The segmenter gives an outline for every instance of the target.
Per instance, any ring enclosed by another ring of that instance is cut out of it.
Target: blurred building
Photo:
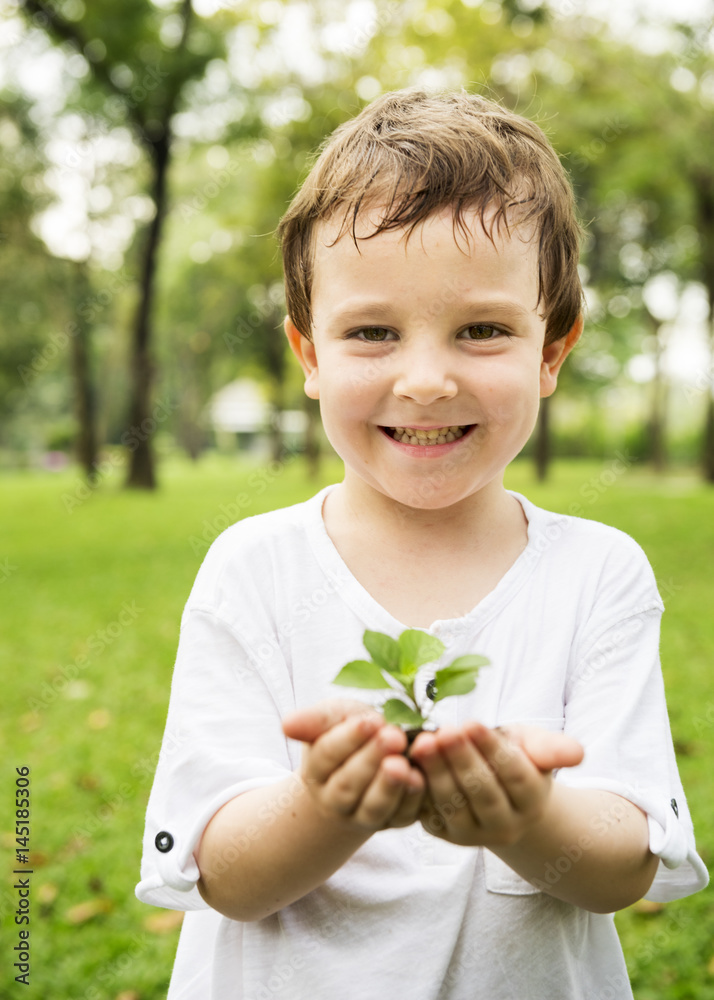
[[[307,420],[306,414],[300,410],[287,410],[276,413],[260,383],[250,378],[242,378],[229,383],[214,394],[207,407],[208,422],[215,434],[219,450],[232,450],[237,446],[240,451],[264,459],[270,457],[272,428],[276,422],[283,435],[284,443],[290,450],[300,450],[303,446]]]

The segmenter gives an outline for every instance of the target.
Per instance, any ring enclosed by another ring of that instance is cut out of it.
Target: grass
[[[0,995],[85,1000],[157,1000],[165,995],[179,932],[174,914],[140,905],[132,893],[138,877],[143,816],[164,723],[181,611],[209,541],[233,519],[303,500],[341,475],[338,463],[327,463],[319,480],[309,480],[300,459],[264,469],[208,457],[195,466],[172,460],[161,468],[161,489],[151,496],[122,491],[118,472],[88,491],[78,490],[77,472],[8,474],[0,479],[0,522],[5,529],[0,549],[0,590],[4,620],[0,648],[6,669],[0,724],[3,771],[0,829],[6,862],[0,898],[4,946]],[[534,484],[529,464],[514,464],[506,483],[547,508],[565,511],[580,503],[583,516],[611,523],[635,536],[651,559],[667,609],[663,625],[662,654],[673,731],[702,857],[710,863],[714,844],[714,817],[708,765],[714,750],[714,702],[710,680],[714,649],[712,550],[714,545],[714,493],[686,474],[661,480],[623,464],[557,463],[548,484]],[[714,1000],[714,910],[709,892],[648,912],[632,908],[616,916],[637,1000]],[[32,768],[31,987],[17,985],[9,956],[18,939],[12,916],[18,900],[10,875],[15,854],[11,808],[16,766]]]

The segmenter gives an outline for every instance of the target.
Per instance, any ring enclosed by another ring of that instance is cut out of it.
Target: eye
[[[465,339],[475,341],[489,341],[494,340],[500,336],[509,336],[505,331],[490,324],[474,324],[464,329],[462,333]]]
[[[364,327],[348,335],[350,338],[372,343],[385,343],[392,335],[392,331],[378,327]]]

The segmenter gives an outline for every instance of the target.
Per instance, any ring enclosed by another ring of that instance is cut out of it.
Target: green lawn
[[[8,474],[0,478],[0,592],[3,626],[0,641],[5,680],[0,729],[3,769],[0,826],[5,861],[0,902],[3,947],[0,996],[84,1000],[153,1000],[164,997],[179,929],[171,913],[142,906],[132,894],[138,874],[143,816],[164,722],[181,611],[209,540],[233,519],[302,500],[341,476],[337,462],[326,465],[320,480],[310,482],[300,459],[264,469],[210,457],[193,466],[173,460],[162,465],[160,490],[152,496],[121,491],[120,473],[109,475],[94,490],[77,490],[77,472]],[[709,864],[714,846],[714,809],[708,764],[714,757],[714,694],[710,678],[714,654],[714,573],[714,492],[685,474],[660,481],[639,469],[611,463],[560,463],[546,485],[534,484],[529,464],[515,464],[507,483],[549,509],[567,511],[579,503],[582,515],[614,524],[633,535],[650,555],[666,606],[662,650],[672,724],[701,854]],[[714,909],[709,891],[653,912],[625,911],[617,917],[638,1000],[714,1000]],[[13,982],[12,947],[16,944],[12,799],[16,766],[32,768],[31,988]]]

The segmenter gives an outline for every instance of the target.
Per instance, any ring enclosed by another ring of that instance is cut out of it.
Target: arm
[[[521,876],[554,897],[592,911],[608,913],[632,904],[646,893],[654,877],[659,860],[649,852],[647,820],[642,811],[622,797],[605,791],[573,789],[553,783],[550,771],[556,767],[575,766],[582,758],[582,748],[570,738],[529,727],[513,727],[508,734],[493,730],[472,722],[461,730],[444,729],[433,735],[422,734],[413,745],[411,756],[425,772],[428,787],[427,804],[420,817],[427,831],[455,843],[488,847]]]
[[[311,710],[294,714],[283,721],[286,735],[306,742],[300,771],[277,784],[243,793],[220,809],[208,824],[198,849],[199,893],[210,906],[232,919],[246,921],[259,920],[290,904],[325,882],[377,829],[414,823],[422,806],[424,777],[401,755],[407,744],[403,733],[360,703],[334,698]]]

